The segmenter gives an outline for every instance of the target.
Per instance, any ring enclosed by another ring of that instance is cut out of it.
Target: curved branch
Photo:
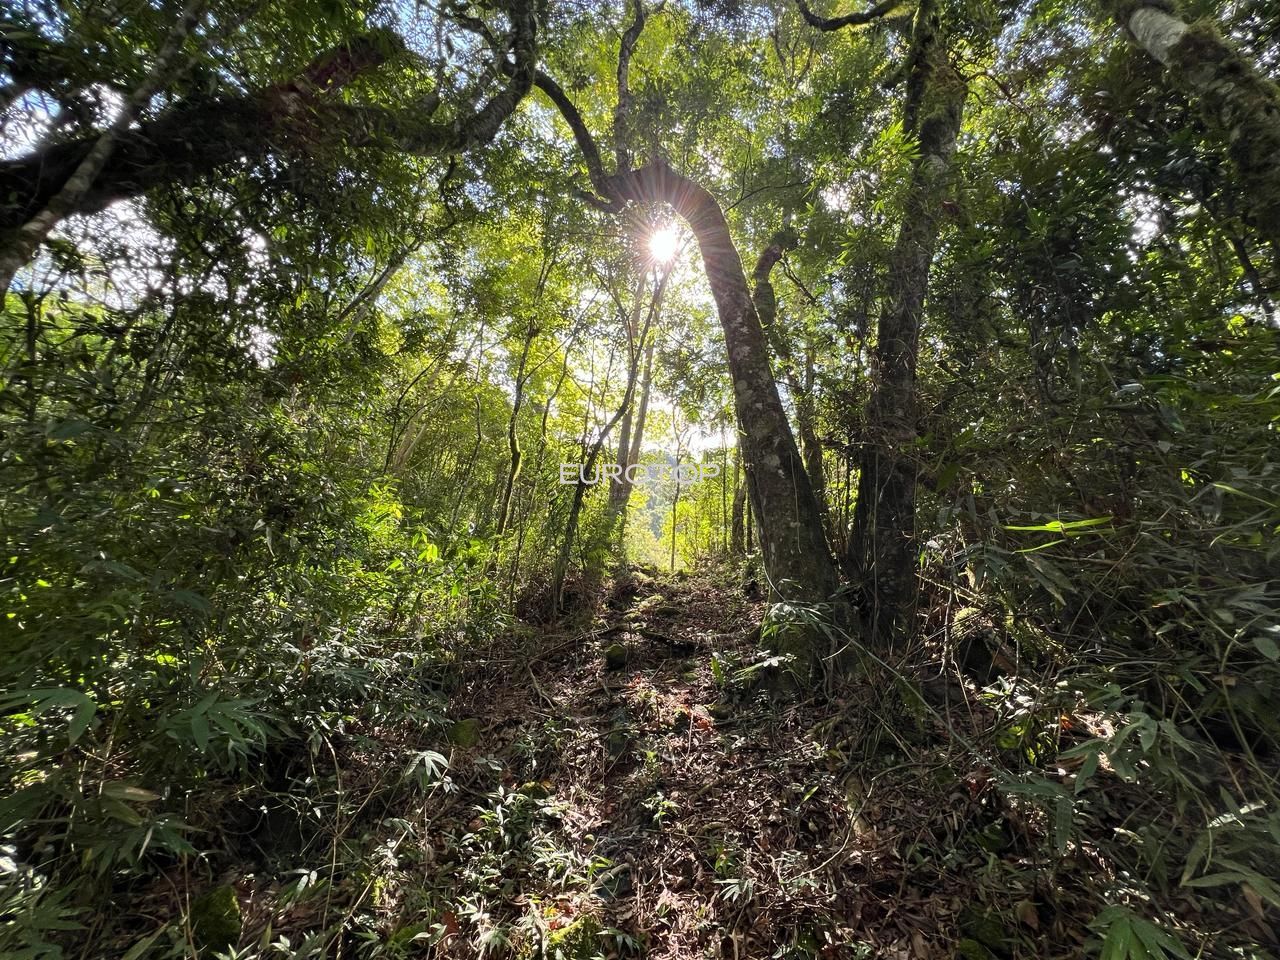
[[[825,18],[814,13],[805,0],[796,0],[798,10],[809,25],[823,31],[835,31],[845,27],[863,25],[891,14],[902,5],[902,0],[884,0],[867,10],[833,18]]]
[[[536,70],[533,84],[551,100],[569,127],[586,166],[592,185],[603,197],[595,197],[579,192],[581,198],[593,206],[606,212],[616,213],[621,211],[623,204],[612,191],[611,179],[605,171],[598,146],[576,107],[556,81],[540,70]]]
[[[784,228],[776,232],[759,256],[752,274],[752,280],[754,284],[753,299],[762,327],[771,328],[776,317],[776,297],[770,277],[773,267],[780,261],[787,251],[795,248],[799,241],[794,232]]]
[[[608,195],[635,203],[666,202],[686,221],[696,238],[724,334],[754,514],[759,522],[766,567],[777,591],[801,600],[824,601],[834,592],[836,581],[829,559],[817,501],[770,369],[766,336],[722,208],[708,190],[660,161],[608,178]]]
[[[630,133],[628,123],[632,98],[629,85],[630,62],[635,48],[646,22],[646,15],[642,0],[635,0],[635,15],[632,23],[622,35],[617,70],[617,98],[613,120],[613,132],[615,144],[616,168],[620,172],[631,168],[632,158],[629,148]]]
[[[94,213],[121,199],[137,196],[165,183],[189,184],[223,166],[253,164],[283,147],[309,148],[318,142],[341,141],[353,147],[378,147],[429,157],[458,154],[490,142],[533,84],[536,62],[536,22],[532,0],[515,0],[510,9],[513,62],[506,61],[507,84],[471,115],[434,122],[420,104],[397,109],[346,104],[330,95],[405,51],[403,39],[387,30],[362,35],[316,58],[294,78],[243,96],[186,101],[122,134],[96,178],[69,213]],[[0,164],[0,230],[18,227],[48,203],[92,149],[99,136],[91,135]]]

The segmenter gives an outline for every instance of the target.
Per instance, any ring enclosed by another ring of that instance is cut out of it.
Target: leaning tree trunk
[[[652,371],[656,337],[650,334],[645,347],[644,371],[640,384],[639,402],[632,401],[635,411],[628,443],[619,443],[620,463],[624,473],[611,485],[606,530],[616,532],[619,549],[625,565],[625,542],[628,505],[634,485],[626,476],[626,469],[639,462],[641,453],[652,385]]]
[[[775,234],[758,259],[752,274],[754,304],[778,365],[787,377],[795,405],[797,434],[806,471],[825,528],[828,520],[827,513],[822,448],[817,435],[815,410],[811,390],[813,375],[812,348],[806,348],[806,368],[802,377],[786,334],[777,324],[777,299],[770,277],[774,266],[780,261],[786,251],[796,246],[799,237],[786,228]]]
[[[879,321],[871,398],[868,407],[849,560],[850,568],[860,576],[871,601],[870,636],[888,646],[899,628],[904,626],[914,605],[917,549],[915,534],[916,469],[911,452],[917,438],[915,385],[921,323],[931,264],[936,248],[945,191],[960,127],[965,87],[948,62],[945,49],[936,40],[936,22],[923,6],[917,24],[915,67],[908,80],[907,129],[913,132],[919,117],[919,148],[900,230],[890,261],[887,300]]]
[[[629,319],[627,323],[627,336],[629,348],[633,350],[642,349],[638,341],[638,335],[643,309],[643,299],[647,284],[647,275],[642,272],[636,282]],[[625,460],[630,447],[634,402],[625,412],[619,428],[618,463],[625,465]]]
[[[751,502],[758,526],[765,568],[773,596],[807,603],[827,601],[837,588],[836,571],[827,550],[819,511],[770,368],[766,341],[741,262],[720,207],[707,190],[660,162],[609,179],[615,196],[638,202],[668,202],[690,226],[697,240],[725,338]]]
[[[611,418],[603,427],[591,446],[584,463],[580,467],[579,477],[575,487],[561,545],[553,568],[552,595],[555,611],[560,612],[563,607],[563,591],[582,510],[589,484],[585,480],[586,476],[594,474],[597,461],[605,443],[632,403],[640,360],[640,351],[632,349],[628,360],[626,386],[621,404]],[[642,341],[650,336],[650,328],[648,320],[639,334]]]
[[[1208,23],[1188,24],[1178,16],[1173,0],[1107,0],[1107,7],[1137,45],[1166,68],[1170,82],[1197,101],[1208,127],[1221,138],[1236,170],[1241,190],[1251,203],[1248,219],[1273,246],[1273,254],[1280,270],[1280,91]]]
[[[825,523],[830,524],[825,477],[823,447],[817,431],[817,415],[814,397],[815,359],[813,347],[808,345],[805,354],[805,368],[802,379],[798,377],[795,389],[797,424],[801,447],[805,460],[807,473]]]

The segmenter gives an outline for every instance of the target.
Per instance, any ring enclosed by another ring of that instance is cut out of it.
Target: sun
[[[680,243],[679,235],[675,225],[668,225],[656,227],[650,234],[648,240],[649,253],[653,262],[660,265],[668,265],[674,260],[679,249]]]

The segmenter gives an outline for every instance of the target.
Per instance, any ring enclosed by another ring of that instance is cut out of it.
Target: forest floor
[[[1066,856],[1053,847],[1053,826],[1043,807],[998,789],[998,777],[969,746],[992,727],[990,713],[956,680],[944,705],[911,707],[893,683],[860,684],[847,697],[806,700],[770,693],[758,650],[763,604],[705,575],[663,580],[636,572],[614,583],[595,608],[551,634],[527,629],[464,667],[450,699],[450,755],[424,761],[426,800],[399,801],[369,823],[360,843],[362,866],[316,897],[272,883],[247,897],[245,935],[289,933],[295,945],[344,910],[340,955],[408,957],[726,957],[1043,958],[1084,956],[1105,887],[1115,879],[1097,846],[1076,841]],[[343,757],[351,793],[392,763],[389,756]],[[1247,925],[1249,910],[1213,922]]]

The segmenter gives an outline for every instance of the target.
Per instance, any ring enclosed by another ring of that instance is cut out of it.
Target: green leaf
[[[88,728],[96,714],[97,703],[83,692],[67,687],[39,688],[22,691],[0,700],[0,711],[9,712],[24,706],[29,707],[32,714],[40,715],[56,708],[72,709],[73,713],[67,729],[69,743],[74,744]]]
[[[155,801],[161,799],[160,795],[122,781],[110,781],[103,784],[101,788],[102,794],[118,800],[143,803]]]
[[[1125,916],[1119,916],[1110,923],[1103,944],[1099,960],[1128,960],[1130,944],[1133,938],[1133,933],[1129,918]]]
[[[55,440],[63,440],[72,439],[81,435],[92,428],[93,424],[84,420],[73,419],[62,422],[48,433],[49,438]]]
[[[1255,646],[1261,654],[1269,660],[1273,662],[1280,660],[1280,646],[1270,637],[1266,635],[1258,635],[1253,641]]]
[[[1085,788],[1088,782],[1095,774],[1099,764],[1099,752],[1095,750],[1087,755],[1077,774],[1074,786],[1074,794],[1079,795]]]
[[[208,720],[203,711],[192,715],[190,724],[193,736],[196,743],[202,751],[207,750],[210,742],[210,728]]]
[[[204,615],[208,615],[212,610],[209,603],[201,594],[185,589],[171,591],[172,598],[181,604]]]
[[[1134,932],[1152,957],[1162,957],[1168,955],[1190,960],[1189,955],[1181,942],[1175,939],[1163,930],[1143,918],[1135,918],[1132,923]]]
[[[1061,521],[1057,520],[1038,525],[1004,525],[1003,529],[1012,531],[1035,532],[1049,532],[1069,535],[1077,531],[1111,524],[1112,518],[1109,514],[1108,516],[1074,521]]]
[[[84,733],[88,728],[96,714],[97,706],[96,702],[83,694],[79,694],[80,701],[76,707],[72,720],[68,727],[68,738],[70,743],[74,744]]]
[[[1071,798],[1061,794],[1055,799],[1054,820],[1054,841],[1056,849],[1060,855],[1065,853],[1069,844],[1073,819],[1073,804]]]

